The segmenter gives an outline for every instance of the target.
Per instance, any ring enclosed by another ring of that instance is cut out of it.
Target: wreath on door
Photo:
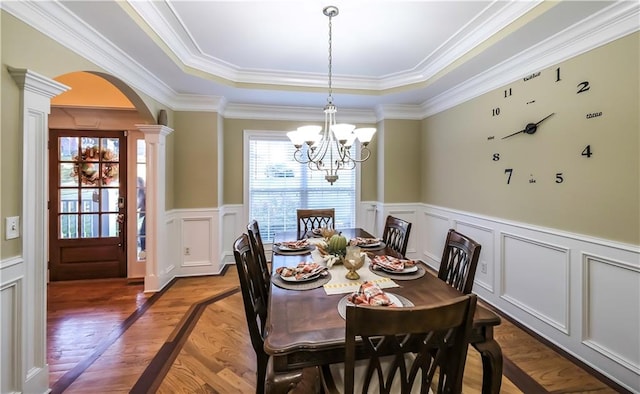
[[[118,167],[117,163],[109,163],[105,161],[113,161],[116,157],[113,151],[105,148],[101,148],[97,146],[86,147],[79,155],[72,157],[75,163],[72,176],[80,181],[84,185],[108,185],[118,176]]]

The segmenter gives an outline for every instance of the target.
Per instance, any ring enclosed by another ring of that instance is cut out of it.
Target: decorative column
[[[19,330],[13,333],[15,337],[10,339],[2,338],[2,343],[12,343],[16,345],[15,353],[19,358],[1,366],[18,369],[14,375],[18,382],[11,382],[19,386],[16,391],[26,392],[48,392],[48,377],[47,352],[46,340],[47,312],[46,294],[47,284],[48,233],[47,202],[48,166],[48,120],[51,98],[67,91],[69,87],[29,70],[8,67],[8,71],[20,89],[20,126],[23,137],[22,147],[23,155],[22,219],[22,262],[18,264],[17,271],[21,272],[23,284],[21,286],[20,305],[11,305],[21,309],[16,323]]]
[[[164,125],[135,125],[145,135],[147,175],[146,192],[146,267],[144,286],[145,292],[157,292],[166,284],[169,264],[168,260],[169,252],[167,248],[165,214],[166,170],[166,137],[174,130]]]

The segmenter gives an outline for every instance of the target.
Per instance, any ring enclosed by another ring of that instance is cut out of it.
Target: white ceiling
[[[326,5],[338,5],[340,12],[333,20],[333,97],[339,110],[346,109],[354,117],[380,117],[380,112],[418,118],[451,106],[622,36],[638,30],[639,3],[635,1],[385,1],[381,0],[215,1],[73,1],[1,2],[3,8],[140,90],[175,109],[214,109],[232,116],[236,112],[269,108],[269,112],[303,107],[320,113],[328,94],[328,18],[321,12]]]

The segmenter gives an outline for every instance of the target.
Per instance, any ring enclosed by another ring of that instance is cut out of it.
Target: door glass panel
[[[119,189],[102,189],[102,204],[101,202],[102,207],[101,211],[118,211],[118,205]]]
[[[102,174],[103,186],[119,186],[119,164],[115,163],[103,163],[101,167],[102,169]]]
[[[59,161],[70,161],[74,159],[78,154],[78,138],[74,137],[59,137]]]
[[[86,188],[81,190],[82,199],[81,204],[82,208],[82,212],[99,212],[99,202],[100,198],[99,189],[95,188]]]
[[[78,201],[77,196],[78,194],[77,189],[62,189],[59,191],[60,211],[62,213],[69,213],[78,212]]]
[[[78,238],[77,230],[78,226],[77,220],[78,216],[76,215],[59,215],[60,221],[59,225],[60,231],[60,238],[65,239],[71,239]]]
[[[60,173],[59,177],[60,181],[60,186],[78,186],[78,178],[74,176],[74,169],[75,165],[72,163],[60,163],[59,169]]]
[[[119,151],[119,140],[116,138],[102,138],[102,149],[104,153],[103,156],[103,160],[108,161],[119,161],[118,153]]]
[[[80,216],[81,220],[81,238],[94,238],[99,236],[99,214],[84,214]]]
[[[119,214],[115,213],[110,214],[102,214],[102,226],[101,237],[114,237],[118,235],[118,228],[119,224],[117,220]]]

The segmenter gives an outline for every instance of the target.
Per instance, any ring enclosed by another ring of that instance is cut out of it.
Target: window
[[[137,243],[137,254],[139,260],[146,260],[146,143],[144,139],[138,139],[136,142],[136,166],[137,180],[136,184],[137,206],[137,235],[136,239]]]
[[[294,147],[284,133],[269,133],[245,132],[245,149],[248,166],[245,170],[245,179],[247,180],[249,219],[254,219],[258,221],[263,242],[271,243],[276,232],[297,230],[296,213],[297,208],[335,208],[335,225],[337,229],[355,227],[356,182],[357,170],[347,170],[339,172],[339,179],[332,185],[324,179],[324,172],[310,170],[307,165],[300,164],[293,159]]]

